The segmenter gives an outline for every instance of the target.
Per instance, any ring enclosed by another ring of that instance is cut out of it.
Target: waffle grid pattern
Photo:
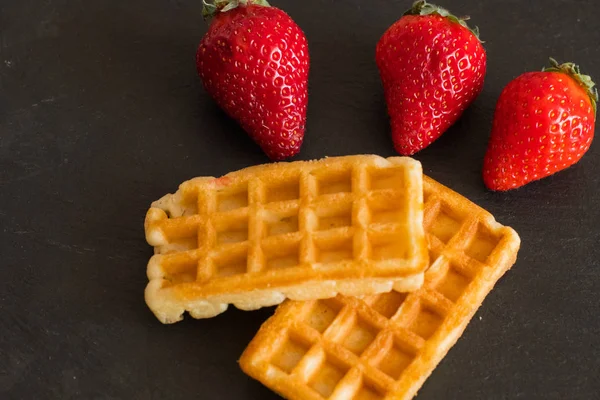
[[[378,157],[356,156],[308,163],[299,162],[254,169],[257,173],[233,173],[218,179],[200,178],[184,183],[180,188],[179,198],[165,197],[154,205],[147,214],[146,225],[148,242],[155,246],[155,254],[149,264],[149,277],[161,279],[162,288],[184,289],[193,296],[204,297],[221,294],[236,288],[240,291],[262,289],[314,280],[317,270],[318,280],[381,278],[398,281],[423,273],[426,265],[425,240],[419,225],[422,198],[413,194],[421,188],[420,163],[404,158],[383,159]],[[385,291],[371,289],[368,293]],[[175,201],[179,206],[169,208]]]
[[[425,283],[420,290],[410,293],[393,292],[359,298],[341,296],[331,299],[306,302],[286,302],[269,321],[265,323],[242,357],[241,364],[244,371],[289,399],[338,399],[410,399],[457,339],[497,279],[513,264],[520,241],[513,230],[497,224],[489,214],[471,203],[456,202],[457,196],[425,177],[425,227],[429,244],[431,266],[425,274]]]

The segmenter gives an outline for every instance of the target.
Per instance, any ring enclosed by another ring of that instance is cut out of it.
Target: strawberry
[[[498,100],[494,116],[492,131],[484,161],[483,174],[484,183],[491,190],[504,191],[522,186],[532,181],[546,177],[577,163],[588,150],[593,139],[596,107],[598,96],[590,76],[580,74],[579,68],[573,63],[559,64],[551,58],[551,67],[539,72],[524,73],[512,81],[505,87]]]
[[[309,61],[307,40],[300,28],[284,11],[271,6],[264,0],[217,0],[212,4],[204,3],[204,16],[213,19],[199,46],[196,59],[197,69],[206,91],[229,116],[235,119],[272,160],[280,160],[298,154],[303,140],[306,120]]]
[[[383,86],[392,128],[392,138],[396,151],[403,155],[411,155],[428,146],[450,127],[477,96],[482,89],[486,67],[486,53],[478,37],[478,29],[470,30],[465,22],[466,18],[459,19],[440,7],[418,0],[408,11],[383,34],[376,47],[376,60]]]

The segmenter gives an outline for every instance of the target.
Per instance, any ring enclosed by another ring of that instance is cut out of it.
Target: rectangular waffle
[[[333,297],[337,294],[358,295],[388,292],[394,288],[401,291],[414,290],[421,286],[428,257],[423,225],[422,170],[419,162],[409,158],[397,157],[386,159],[376,156],[348,156],[305,162],[279,163],[253,167],[230,173],[221,178],[203,177],[184,182],[176,193],[167,195],[152,204],[145,221],[146,240],[156,249],[147,269],[149,281],[145,293],[147,305],[164,324],[179,321],[186,310],[195,318],[208,318],[223,312],[230,303],[241,309],[250,310],[281,303],[284,299],[307,300]]]
[[[490,214],[456,193],[429,178],[424,177],[425,214],[424,223],[428,241],[431,265],[425,275],[425,283],[418,291],[407,293],[392,292],[359,298],[340,296],[329,299],[304,302],[288,301],[278,307],[275,314],[261,328],[240,359],[241,368],[249,375],[289,400],[411,399],[460,336],[468,323],[496,282],[515,262],[520,240],[515,231],[496,222]]]

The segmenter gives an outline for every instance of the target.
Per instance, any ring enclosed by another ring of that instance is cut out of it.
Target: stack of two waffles
[[[515,261],[520,242],[515,231],[496,222],[492,215],[465,198],[422,174],[420,162],[404,157],[387,158],[360,155],[307,162],[280,163],[248,168],[217,178],[197,178],[183,183],[175,194],[165,196],[153,204],[145,220],[146,239],[156,250],[148,265],[149,282],[145,295],[148,306],[163,323],[177,322],[187,310],[193,318],[208,318],[225,311],[230,303],[245,311],[281,303],[275,313],[261,328],[240,359],[242,370],[287,399],[411,399],[460,335],[495,283]]]

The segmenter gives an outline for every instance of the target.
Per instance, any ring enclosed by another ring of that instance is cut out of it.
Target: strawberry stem
[[[455,23],[457,23],[471,31],[477,38],[480,42],[484,43],[482,42],[479,36],[479,29],[476,25],[472,30],[465,21],[469,20],[471,18],[469,16],[457,17],[449,12],[449,11],[439,6],[432,4],[428,3],[424,0],[419,0],[413,3],[412,7],[403,14],[404,16],[409,15],[421,16],[434,15],[438,15],[447,19]]]
[[[222,12],[224,13],[240,6],[245,7],[251,4],[254,5],[269,7],[270,6],[267,0],[209,0],[209,2],[202,0],[203,4],[203,8],[202,12],[204,20],[209,20],[217,14],[217,13]]]
[[[587,93],[595,113],[597,109],[598,96],[598,92],[592,79],[591,76],[582,74],[578,65],[570,62],[559,64],[554,58],[550,58],[550,67],[543,68],[543,72],[557,72],[566,74],[575,80]]]

